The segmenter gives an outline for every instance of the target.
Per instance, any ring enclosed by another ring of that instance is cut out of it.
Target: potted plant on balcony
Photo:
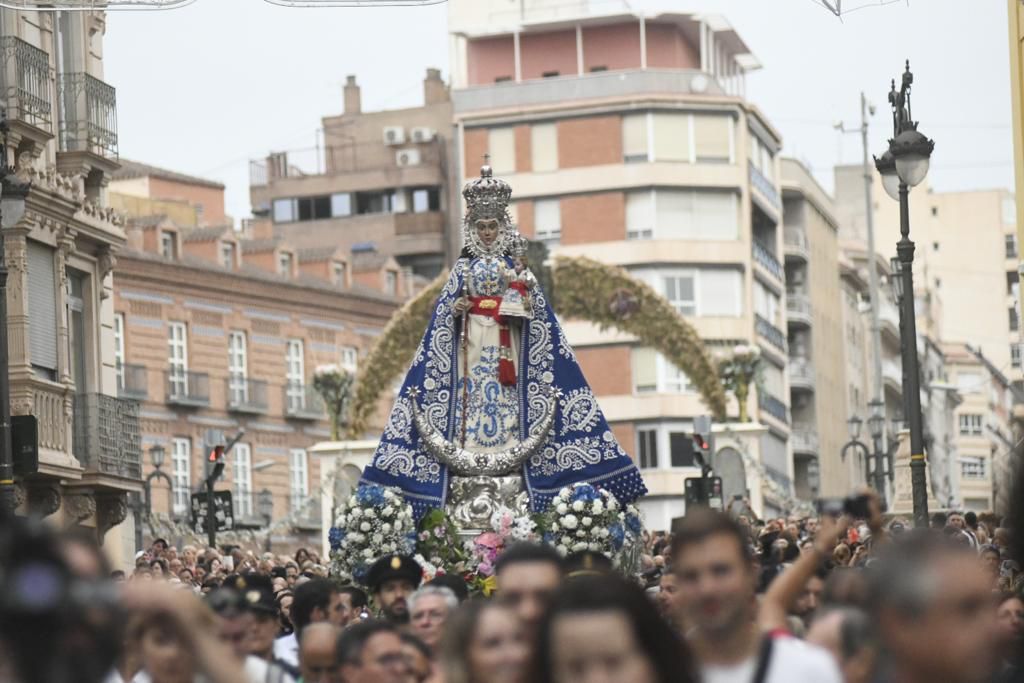
[[[351,398],[354,379],[353,374],[336,364],[318,366],[314,372],[313,381],[314,388],[322,398],[325,404],[331,427],[331,440],[339,441],[343,425],[347,419],[347,409]]]

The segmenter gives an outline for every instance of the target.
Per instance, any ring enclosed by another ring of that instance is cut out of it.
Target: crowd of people
[[[913,529],[907,520],[884,518],[875,497],[865,493],[861,517],[830,510],[814,516],[763,521],[749,515],[695,509],[667,533],[646,534],[640,574],[624,577],[601,554],[585,553],[564,558],[545,545],[519,544],[506,549],[495,566],[496,589],[490,597],[471,595],[461,576],[437,575],[427,582],[414,558],[398,555],[378,559],[362,587],[336,583],[315,551],[303,549],[287,557],[228,548],[175,547],[158,538],[129,572],[112,571],[90,537],[55,533],[28,519],[6,525],[0,541],[0,681],[108,681],[112,683],[289,683],[496,683],[616,681],[626,683],[780,683],[784,681],[879,683],[1024,681],[1024,579],[1011,544],[1010,521],[967,513],[935,514],[931,529]]]

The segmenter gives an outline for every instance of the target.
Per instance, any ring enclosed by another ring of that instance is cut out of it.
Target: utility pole
[[[880,404],[884,410],[879,310],[879,286],[876,259],[873,206],[873,173],[868,146],[868,116],[874,114],[874,106],[869,104],[865,95],[862,91],[860,95],[861,111],[861,126],[857,129],[847,131],[841,122],[835,127],[842,132],[855,132],[861,134],[863,176],[865,188],[865,215],[869,280],[871,346],[872,352],[872,395],[869,405],[873,403]],[[875,485],[880,495],[884,495],[884,479],[881,473],[877,471],[878,465],[876,461]],[[871,476],[866,476],[866,485],[872,485]],[[854,412],[858,409],[857,405],[851,407]]]

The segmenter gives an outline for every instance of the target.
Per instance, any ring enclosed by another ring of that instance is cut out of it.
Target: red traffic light
[[[702,451],[706,451],[710,449],[710,447],[707,441],[702,434],[693,434],[692,437],[695,447]]]
[[[215,446],[211,451],[209,457],[209,462],[214,463],[222,460],[224,453],[224,446]]]

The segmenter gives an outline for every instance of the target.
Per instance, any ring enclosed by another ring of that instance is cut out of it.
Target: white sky
[[[248,216],[248,160],[275,150],[314,147],[320,117],[342,110],[341,86],[347,74],[356,74],[361,85],[364,111],[418,105],[422,100],[422,81],[426,67],[441,67],[447,81],[448,63],[445,4],[425,7],[306,9],[277,7],[261,0],[199,0],[186,8],[163,12],[110,12],[105,43],[105,79],[117,88],[121,155],[128,158],[222,181],[227,185],[227,210],[236,217]],[[892,129],[886,97],[890,77],[898,77],[908,56],[915,75],[913,110],[923,132],[937,141],[929,180],[938,191],[1013,186],[1006,0],[843,0],[848,12],[841,21],[813,0],[631,0],[635,8],[718,12],[730,21],[765,67],[748,78],[747,95],[784,134],[784,153],[802,159],[829,190],[833,164],[860,162],[860,137],[836,133],[831,124],[840,119],[855,127],[859,121],[859,92],[864,89],[879,111],[871,122],[871,150],[881,152]]]

